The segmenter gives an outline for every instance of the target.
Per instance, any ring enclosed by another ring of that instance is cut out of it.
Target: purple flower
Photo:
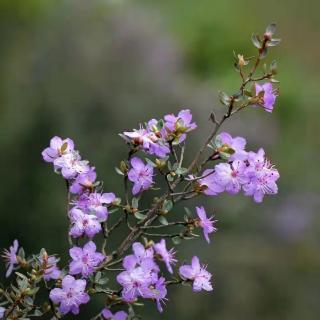
[[[234,150],[236,152],[235,153],[231,155],[229,159],[232,161],[233,160],[245,160],[247,155],[247,152],[245,151],[246,141],[243,137],[236,137],[232,138],[232,137],[229,133],[225,132],[221,132],[217,137],[216,142],[219,141],[220,143],[216,146],[219,148],[226,146]]]
[[[211,291],[213,290],[211,282],[212,275],[207,271],[205,266],[200,266],[199,258],[195,255],[192,259],[192,261],[191,265],[184,265],[179,268],[179,272],[180,276],[184,279],[193,281],[193,290],[194,292],[198,292],[202,290]]]
[[[96,246],[94,242],[90,241],[82,248],[78,247],[74,247],[69,250],[70,257],[74,260],[70,264],[70,274],[75,275],[81,273],[83,277],[88,277],[94,272],[94,268],[98,266],[105,258],[103,254],[96,252]]]
[[[164,126],[166,131],[174,134],[174,135],[178,134],[179,135],[180,133],[179,141],[180,143],[184,141],[186,139],[186,135],[185,133],[189,132],[195,129],[198,126],[193,122],[192,121],[192,115],[190,111],[191,110],[185,109],[187,110],[181,110],[176,117],[174,114],[172,114],[166,115],[164,118],[165,122]]]
[[[43,158],[46,162],[52,162],[56,159],[64,154],[71,153],[74,149],[74,144],[72,140],[68,138],[63,140],[59,137],[55,136],[50,141],[50,147],[47,148],[43,150],[42,154]]]
[[[61,272],[57,266],[58,259],[54,256],[49,256],[46,254],[42,254],[44,255],[40,256],[40,263],[44,265],[45,267],[44,276],[44,280],[47,281],[53,279],[55,280],[59,278],[61,274]]]
[[[101,231],[101,225],[97,217],[98,216],[83,213],[80,209],[76,208],[73,208],[70,212],[70,219],[72,223],[72,226],[70,230],[70,235],[75,238],[85,235],[91,238]]]
[[[147,153],[153,155],[153,154],[161,158],[165,157],[170,152],[169,148],[163,140],[159,137],[148,127],[148,130],[142,127],[141,126],[139,130],[135,130],[131,132],[123,132],[124,137],[136,146],[138,146]]]
[[[156,264],[153,259],[153,249],[151,248],[145,249],[140,243],[136,243],[133,245],[134,255],[129,255],[124,258],[123,266],[126,270],[122,272],[117,276],[117,282],[123,286],[122,297],[125,301],[130,302],[134,301],[137,297],[141,296],[144,297],[144,294],[148,291],[148,287],[153,284],[158,280],[158,276],[159,268]]]
[[[144,164],[142,160],[137,157],[133,157],[130,162],[131,164],[131,168],[128,173],[128,177],[130,181],[134,183],[133,190],[132,188],[132,193],[135,195],[142,191],[146,190],[152,186],[153,182],[153,167],[149,164]]]
[[[214,170],[215,169],[207,169],[202,173],[202,177],[204,178],[198,180],[200,186],[203,190],[203,193],[210,196],[216,195],[219,193],[223,192],[224,188],[219,183],[218,185],[215,179]]]
[[[265,110],[266,111],[271,113],[273,110],[273,109],[275,102],[277,96],[275,91],[273,88],[272,83],[269,82],[262,85],[256,84],[255,83],[256,95],[259,96],[259,93],[263,93],[261,104],[262,104]]]
[[[72,151],[72,152],[64,154],[53,161],[56,172],[57,171],[61,170],[61,172],[62,176],[66,179],[70,179],[74,178],[79,174],[83,174],[88,172],[89,170],[88,161],[82,160],[78,152],[74,151]]]
[[[60,304],[59,310],[62,314],[66,314],[71,312],[76,315],[79,313],[79,307],[81,304],[85,304],[90,300],[89,295],[85,292],[86,282],[85,280],[77,280],[73,277],[67,274],[62,281],[62,288],[56,288],[50,291],[50,298],[53,303]]]
[[[11,274],[13,270],[14,266],[18,264],[17,254],[19,245],[17,240],[14,240],[13,245],[14,246],[10,246],[9,250],[5,249],[2,256],[5,259],[7,268],[6,277],[9,277]]]
[[[205,207],[196,207],[197,214],[199,218],[198,224],[203,230],[204,236],[207,242],[210,243],[209,234],[218,230],[213,226],[216,221],[217,220],[213,220],[213,217],[207,218],[205,209],[203,208]]]
[[[144,295],[142,297],[156,300],[158,311],[162,313],[163,309],[161,305],[161,301],[163,304],[166,299],[167,291],[166,286],[165,279],[164,277],[160,277],[155,284],[150,285],[147,289],[144,290]]]
[[[155,251],[163,261],[166,265],[167,268],[170,273],[173,273],[172,266],[170,265],[174,265],[177,261],[174,257],[175,256],[175,252],[173,248],[172,248],[168,251],[166,247],[166,243],[165,239],[160,239],[162,240],[158,243],[154,244],[154,249]]]
[[[4,307],[0,307],[0,319],[4,319],[3,318],[5,314],[6,310]]]
[[[76,204],[77,206],[87,213],[96,215],[99,221],[102,222],[106,221],[108,217],[108,208],[105,206],[111,204],[116,198],[114,194],[115,193],[103,193],[93,192],[88,195],[87,194],[83,194],[79,199]]]
[[[83,173],[78,175],[75,180],[70,187],[70,192],[76,194],[82,194],[85,190],[92,189],[97,176],[94,167],[91,167],[88,172]]]
[[[104,308],[102,312],[103,317],[108,320],[125,320],[128,316],[128,314],[127,313],[123,311],[119,311],[113,314],[108,308]]]
[[[248,156],[248,161],[249,165],[247,168],[247,174],[250,179],[249,182],[244,185],[243,188],[245,195],[249,196],[253,196],[255,202],[260,203],[262,202],[265,194],[275,194],[279,191],[276,182],[280,176],[278,170],[275,169],[269,161],[265,159],[264,154],[264,150],[260,149],[257,153],[250,152]]]
[[[249,180],[246,174],[246,169],[247,167],[244,161],[239,160],[235,160],[232,164],[226,163],[221,163],[215,166],[215,171],[214,178],[217,184],[219,184],[226,191],[231,194],[236,194],[241,190],[241,186],[249,181]]]

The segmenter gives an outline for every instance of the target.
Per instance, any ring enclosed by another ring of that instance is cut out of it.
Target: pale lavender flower
[[[13,245],[14,246],[10,246],[9,250],[5,249],[4,249],[2,257],[3,257],[6,263],[7,270],[6,273],[6,277],[9,277],[11,274],[14,268],[18,263],[17,255],[19,244],[18,245],[18,240],[14,240]]]
[[[62,176],[66,179],[70,179],[75,178],[78,174],[82,174],[86,173],[91,169],[88,165],[88,161],[82,160],[78,152],[74,151],[72,151],[72,152],[64,154],[53,161],[54,166],[56,171],[61,171]]]
[[[170,154],[170,150],[169,148],[162,139],[157,136],[152,130],[148,130],[144,128],[141,126],[139,130],[135,130],[131,132],[125,132],[123,133],[124,137],[136,146],[138,146],[147,153],[153,155],[153,154],[161,158],[165,157],[169,152]]]
[[[190,109],[185,109],[187,110],[181,110],[176,117],[174,114],[171,114],[164,116],[165,124],[164,123],[165,130],[172,133],[177,133],[178,131],[181,135],[179,139],[180,143],[184,141],[186,138],[186,133],[196,129],[197,125],[193,122],[192,121],[192,115]]]
[[[44,272],[44,280],[47,281],[53,279],[55,280],[59,278],[61,274],[61,272],[57,266],[58,259],[54,256],[47,256],[46,254],[39,257],[41,258],[39,259],[41,264],[45,264],[46,268]]]
[[[241,190],[241,186],[249,181],[249,179],[246,174],[246,167],[247,169],[246,163],[240,160],[235,160],[232,164],[226,163],[220,163],[215,166],[215,171],[214,176],[215,182],[221,186],[226,191],[231,194],[236,194]]]
[[[184,279],[193,281],[193,290],[194,292],[198,292],[202,290],[211,291],[213,290],[211,282],[212,275],[207,271],[205,266],[200,266],[199,258],[195,255],[192,259],[191,265],[184,265],[179,268],[179,272],[180,276]]]
[[[137,257],[134,255],[130,255],[124,258],[123,264],[125,271],[121,272],[117,277],[117,282],[123,286],[122,293],[122,297],[125,301],[130,302],[134,301],[137,297],[142,296],[143,298],[144,293],[148,291],[148,287],[153,284],[158,280],[158,275],[159,269],[152,258],[147,257],[139,263]]]
[[[164,301],[168,299],[166,298],[167,292],[165,280],[165,278],[164,277],[160,277],[155,283],[151,285],[146,289],[144,291],[143,297],[156,300],[157,306],[159,312],[163,312],[163,309],[160,302],[165,303]]]
[[[248,155],[248,166],[246,170],[246,175],[250,178],[249,182],[244,185],[243,188],[245,195],[249,196],[253,196],[255,202],[260,203],[262,202],[265,194],[276,194],[278,191],[278,187],[276,183],[280,176],[279,173],[267,159],[265,159],[265,154],[263,149],[259,149],[258,153],[250,152]]]
[[[74,207],[70,211],[69,216],[70,214],[70,219],[72,223],[72,226],[69,233],[72,237],[76,238],[85,235],[91,238],[101,231],[101,225],[97,217],[98,216],[83,213],[80,209]]]
[[[198,180],[198,182],[200,186],[203,190],[203,193],[210,196],[213,196],[224,191],[224,187],[217,183],[215,178],[214,171],[215,173],[214,169],[207,169],[202,173],[202,177],[204,178]]]
[[[135,195],[142,191],[146,190],[152,186],[153,182],[153,167],[149,164],[144,164],[142,160],[137,157],[133,157],[130,162],[131,164],[131,168],[128,173],[128,177],[130,181],[134,183],[133,190],[132,188],[132,193]]]
[[[88,172],[83,173],[78,175],[70,187],[70,192],[76,194],[82,194],[84,191],[92,189],[97,176],[94,167],[91,167]]]
[[[3,318],[5,314],[6,310],[4,307],[0,307],[0,319],[4,319]]]
[[[208,218],[206,215],[206,211],[205,211],[204,207],[196,207],[196,211],[199,218],[198,224],[203,230],[204,236],[207,242],[210,243],[209,234],[217,231],[218,230],[214,227],[214,223],[217,221],[212,219],[214,218],[212,217]]]
[[[260,95],[258,94],[263,91],[262,104],[265,110],[266,111],[271,113],[273,110],[277,95],[275,90],[273,88],[272,83],[269,82],[262,85],[256,84],[255,83],[256,95]]]
[[[74,149],[74,144],[72,140],[68,138],[63,140],[60,137],[56,136],[50,140],[50,147],[47,148],[43,150],[42,154],[43,158],[46,162],[52,162],[56,159],[64,154],[71,153]]]
[[[88,195],[86,194],[81,195],[79,199],[76,203],[77,206],[87,213],[96,215],[99,221],[102,222],[106,221],[108,217],[108,209],[106,205],[110,205],[116,198],[114,194],[115,193],[103,193],[93,192]]]
[[[110,310],[111,309],[106,308],[104,310],[103,308],[102,314],[104,318],[104,319],[109,320],[125,320],[128,316],[128,314],[127,313],[123,311],[119,311],[113,314]]]
[[[166,243],[165,239],[161,239],[159,243],[154,244],[154,249],[157,254],[162,260],[166,265],[167,268],[170,273],[173,273],[172,266],[178,261],[174,258],[176,251],[175,253],[174,248],[172,248],[169,250],[168,251],[166,247]]]
[[[59,310],[62,314],[66,314],[70,312],[76,315],[79,314],[79,306],[82,304],[86,304],[90,300],[89,295],[85,292],[86,282],[85,280],[76,280],[73,276],[67,275],[62,279],[62,288],[55,288],[50,291],[50,298],[54,304],[60,304]]]
[[[96,252],[96,246],[94,242],[90,241],[82,248],[78,247],[74,247],[69,250],[70,257],[74,260],[70,264],[70,274],[74,275],[78,274],[82,274],[83,277],[87,277],[91,275],[94,271],[95,267],[97,267],[106,257],[101,253]]]
[[[216,147],[220,148],[224,146],[226,146],[234,150],[234,154],[233,154],[229,157],[230,161],[237,160],[245,160],[247,156],[247,152],[245,150],[246,143],[246,139],[242,137],[235,137],[233,138],[229,133],[225,132],[221,132],[217,137],[216,141],[220,142],[218,146]]]

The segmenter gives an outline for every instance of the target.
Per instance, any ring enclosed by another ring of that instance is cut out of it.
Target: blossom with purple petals
[[[198,224],[203,230],[204,236],[207,242],[210,243],[209,234],[217,231],[218,230],[214,227],[214,223],[217,221],[215,220],[213,220],[213,216],[209,218],[206,216],[206,212],[204,208],[205,207],[196,207],[196,211],[199,218]]]
[[[63,140],[60,137],[56,136],[50,140],[50,147],[47,148],[43,150],[42,154],[43,158],[46,162],[52,162],[59,157],[65,154],[67,154],[73,151],[74,149],[74,144],[72,140],[68,138]]]
[[[54,256],[48,256],[46,253],[41,256],[40,257],[40,263],[45,266],[44,275],[44,280],[47,281],[53,279],[55,280],[59,278],[61,274],[61,272],[57,266],[58,259]]]
[[[50,298],[53,303],[60,304],[59,310],[62,314],[66,314],[70,312],[76,315],[79,314],[79,306],[82,304],[86,304],[90,300],[89,295],[85,292],[86,282],[85,280],[76,280],[73,276],[67,275],[62,279],[62,288],[55,288],[50,291]]]
[[[274,90],[271,82],[269,82],[262,85],[260,85],[256,83],[255,86],[256,94],[258,97],[260,93],[262,94],[263,92],[263,96],[261,98],[261,103],[265,110],[266,111],[271,113],[273,110],[277,95],[275,90]]]
[[[243,137],[235,137],[233,138],[229,133],[225,132],[221,132],[217,137],[216,142],[218,149],[219,150],[223,150],[223,147],[227,147],[233,149],[234,153],[229,157],[230,161],[235,160],[245,160],[247,155],[247,152],[245,151],[246,141]]]
[[[113,314],[110,310],[111,309],[106,308],[104,310],[103,308],[102,314],[104,318],[104,319],[109,320],[125,320],[128,316],[128,314],[127,313],[123,311],[119,311]]]
[[[61,171],[62,176],[66,179],[70,179],[75,178],[78,174],[82,174],[86,173],[91,169],[88,165],[88,161],[84,160],[81,160],[81,158],[78,152],[74,151],[67,153],[57,158],[53,161],[54,166],[56,171]]]
[[[216,195],[219,193],[223,192],[224,189],[223,186],[222,186],[216,182],[214,173],[215,173],[214,169],[206,169],[202,174],[202,178],[198,180],[199,185],[203,191],[204,194],[211,196]]]
[[[167,132],[167,133],[170,137],[171,134],[180,136],[179,137],[179,143],[183,142],[186,138],[186,133],[196,129],[197,125],[193,122],[192,121],[192,115],[190,109],[185,109],[187,110],[181,110],[176,117],[174,114],[170,114],[165,116],[164,117],[165,122],[164,127]]]
[[[105,193],[93,192],[88,195],[86,194],[81,195],[77,202],[76,201],[76,206],[80,208],[87,213],[96,215],[99,221],[102,222],[106,221],[108,217],[108,209],[105,205],[110,205],[116,198],[114,194],[115,193]]]
[[[70,274],[74,275],[78,274],[82,274],[83,277],[88,277],[94,272],[94,268],[98,266],[105,258],[105,257],[102,253],[96,252],[96,246],[94,242],[90,241],[82,248],[78,247],[74,247],[69,250],[69,254],[73,260],[70,264]]]
[[[168,251],[166,247],[166,243],[165,239],[160,239],[162,240],[158,243],[154,244],[154,249],[156,253],[166,265],[167,268],[170,273],[173,273],[172,266],[170,265],[174,265],[177,261],[174,257],[176,252],[175,253],[174,248],[172,248]]]
[[[227,163],[220,163],[215,166],[215,171],[214,176],[215,182],[219,185],[230,194],[236,194],[241,190],[241,186],[249,181],[249,179],[246,174],[246,167],[247,169],[246,163],[240,160],[234,160],[231,164]]]
[[[193,290],[194,292],[198,292],[202,290],[211,291],[213,290],[211,282],[212,275],[207,271],[205,266],[200,266],[199,258],[195,255],[192,259],[191,265],[184,265],[179,268],[179,272],[180,276],[184,279],[193,281]]]
[[[76,238],[85,235],[91,238],[101,231],[101,225],[96,215],[86,214],[84,213],[79,209],[75,207],[71,209],[69,214],[72,225],[69,233],[72,237]]]
[[[164,141],[153,132],[149,127],[146,129],[141,126],[139,130],[135,130],[131,132],[123,132],[123,136],[127,141],[131,142],[134,146],[138,146],[147,153],[151,155],[155,155],[161,158],[165,157],[171,151]]]
[[[4,307],[0,307],[0,319],[4,319],[3,318],[5,314],[6,310]]]
[[[152,186],[153,182],[153,167],[149,164],[145,165],[141,159],[137,157],[135,157],[130,160],[131,168],[128,173],[128,177],[130,181],[134,183],[133,190],[132,188],[132,193],[135,195],[142,191],[146,190]]]
[[[14,246],[10,246],[9,250],[6,249],[5,248],[2,256],[6,262],[7,271],[6,272],[6,277],[9,277],[11,274],[16,264],[17,266],[18,262],[17,255],[19,245],[17,240],[14,240],[13,245]]]
[[[163,309],[161,305],[161,301],[163,304],[165,300],[167,300],[166,296],[167,294],[165,279],[164,277],[160,277],[156,282],[156,283],[151,285],[146,289],[144,291],[144,298],[147,298],[156,300],[157,306],[159,312],[163,312]]]
[[[262,202],[265,194],[275,194],[278,192],[278,188],[276,182],[280,177],[279,173],[267,159],[266,161],[264,154],[264,150],[260,149],[257,153],[250,152],[248,156],[248,161],[249,165],[246,170],[247,170],[247,174],[250,179],[249,182],[244,185],[243,188],[245,195],[249,196],[253,196],[255,202],[260,203]]]
[[[91,167],[88,172],[83,173],[78,175],[70,187],[70,192],[74,194],[82,194],[85,190],[89,190],[92,189],[97,176],[94,167]]]

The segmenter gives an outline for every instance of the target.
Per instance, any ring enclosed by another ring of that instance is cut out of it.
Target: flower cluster
[[[278,190],[276,182],[279,177],[279,173],[265,156],[265,152],[262,148],[256,152],[245,152],[246,139],[239,137],[232,138],[228,133],[224,132],[217,136],[216,143],[216,153],[222,157],[226,157],[228,161],[219,163],[212,169],[208,169],[203,172],[202,178],[198,180],[199,185],[204,194],[212,196],[225,191],[231,194],[236,194],[243,190],[246,196],[253,196],[254,200],[259,203],[262,202],[265,194],[276,194]]]
[[[68,138],[53,137],[42,153],[43,160],[53,165],[54,171],[62,176],[67,185],[67,217],[69,221],[68,239],[70,260],[62,270],[58,267],[59,258],[55,255],[48,255],[45,249],[41,249],[40,254],[27,258],[16,240],[3,254],[7,267],[6,278],[20,268],[27,271],[16,272],[16,284],[9,286],[0,297],[0,318],[25,319],[42,316],[59,319],[68,314],[79,314],[81,305],[88,303],[91,295],[102,294],[104,303],[99,312],[93,319],[120,320],[141,318],[135,314],[135,306],[143,299],[155,302],[159,311],[163,312],[163,305],[167,300],[168,285],[186,284],[192,286],[194,292],[213,290],[212,275],[194,254],[190,264],[179,262],[174,248],[169,245],[170,239],[176,246],[183,240],[197,238],[200,229],[206,242],[210,244],[210,236],[217,231],[216,221],[213,216],[208,215],[204,206],[197,206],[194,211],[185,206],[186,215],[182,218],[175,205],[182,200],[188,200],[202,194],[213,196],[223,193],[237,194],[241,191],[258,203],[262,202],[266,194],[274,194],[278,192],[277,182],[279,173],[267,158],[262,147],[256,152],[246,150],[246,139],[242,137],[232,137],[228,132],[220,132],[221,125],[234,114],[244,109],[260,106],[267,112],[273,111],[278,91],[273,87],[276,64],[264,68],[264,74],[258,78],[253,77],[261,60],[267,53],[267,49],[279,43],[279,39],[272,38],[276,26],[270,24],[262,39],[254,34],[251,41],[258,50],[256,60],[251,70],[244,70],[251,62],[241,54],[236,55],[235,67],[240,73],[242,82],[239,91],[232,95],[220,92],[220,100],[227,110],[219,121],[213,112],[210,117],[213,127],[208,137],[191,162],[185,166],[185,142],[189,133],[197,128],[190,110],[182,110],[176,114],[167,114],[161,120],[152,119],[137,129],[119,134],[129,145],[128,154],[115,171],[123,177],[125,205],[113,192],[104,192],[102,183],[98,181],[95,168],[86,160],[82,159],[72,140]],[[41,306],[35,306],[35,295],[42,288],[49,292],[49,300]],[[110,236],[119,225],[123,236],[118,246],[112,242]],[[151,188],[155,194],[152,200],[143,194]],[[115,281],[107,282],[115,271]],[[119,217],[110,217],[118,209]],[[102,243],[101,250],[97,249],[97,243]],[[251,91],[246,87],[251,83]],[[117,309],[127,307],[126,311]]]
[[[179,111],[177,116],[171,114],[164,116],[164,119],[159,120],[153,119],[149,121],[143,127],[141,124],[140,128],[130,132],[123,132],[122,137],[134,148],[140,149],[150,155],[154,155],[160,158],[166,157],[170,152],[172,145],[176,145],[181,143],[186,139],[186,135],[197,127],[195,123],[192,120],[192,115],[189,109]]]

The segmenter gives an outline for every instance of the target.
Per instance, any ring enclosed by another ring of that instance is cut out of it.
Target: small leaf
[[[187,168],[179,167],[181,168],[177,168],[175,172],[177,173],[175,174],[182,175],[183,175],[187,173],[188,171],[188,169]]]
[[[184,209],[188,217],[192,217],[193,216],[191,210],[189,208],[185,207],[184,208]]]
[[[225,93],[226,92],[220,91],[219,94],[219,99],[222,104],[226,106],[228,106],[230,103],[230,96]]]
[[[146,218],[146,215],[143,214],[139,212],[137,212],[133,215],[139,220],[142,220]]]
[[[159,219],[158,217],[160,223],[163,225],[168,225],[168,222],[166,218],[162,215],[160,217],[159,215]]]
[[[125,174],[117,167],[115,167],[115,170],[118,174],[123,176]]]
[[[132,200],[132,207],[135,209],[137,209],[139,205],[139,199],[135,197],[133,197]]]
[[[181,242],[181,238],[178,236],[174,236],[176,237],[172,237],[172,241],[175,245],[179,245]]]
[[[271,47],[277,46],[279,43],[280,45],[281,39],[270,39],[272,40],[268,41],[268,46]]]
[[[253,34],[251,38],[253,44],[256,48],[261,49],[261,42],[258,35],[254,34]]]
[[[148,158],[145,158],[146,162],[150,165],[154,167],[158,166],[152,161]]]
[[[276,31],[276,24],[274,23],[272,23],[268,25],[266,29],[266,33],[270,35],[271,37]]]
[[[163,209],[169,212],[170,211],[172,210],[173,206],[173,202],[170,200],[165,200],[163,204]]]
[[[266,48],[268,47],[264,48],[262,52],[260,54],[260,59],[264,59],[267,55],[268,53],[268,49]]]

